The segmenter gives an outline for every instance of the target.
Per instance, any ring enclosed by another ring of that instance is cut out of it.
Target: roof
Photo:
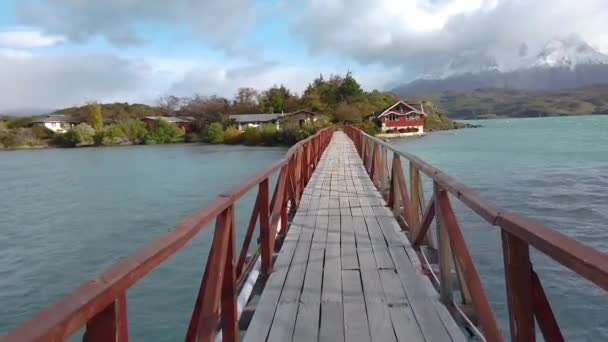
[[[408,112],[402,114],[408,114],[412,113],[421,114],[426,116],[427,114],[424,112],[424,108],[422,103],[408,103],[404,101],[400,100],[393,104],[379,111],[374,112],[372,115],[377,118],[389,113],[391,109],[395,107],[400,104],[404,105],[410,109]]]
[[[33,121],[33,123],[51,123],[55,122],[66,123],[73,123],[77,124],[82,122],[84,121],[80,119],[71,115],[70,115],[51,114],[42,119]]]
[[[188,123],[193,121],[187,118],[174,117],[158,116],[149,116],[144,118],[144,119],[153,120],[162,120],[167,122],[176,123]]]
[[[229,118],[234,120],[238,123],[242,123],[265,122],[270,122],[284,116],[284,114],[278,113],[268,113],[264,114],[241,114],[229,115]]]
[[[321,114],[310,111],[302,109],[298,110],[292,112],[286,113],[283,115],[286,116],[294,115],[302,113],[311,115],[316,116],[321,116],[319,115]]]

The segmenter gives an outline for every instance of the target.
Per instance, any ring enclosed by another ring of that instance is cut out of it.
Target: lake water
[[[170,145],[103,148],[0,152],[0,328],[2,333],[75,287],[82,281],[172,226],[186,215],[200,208],[244,177],[280,158],[286,150],[282,148],[252,148],[236,146]],[[482,121],[483,128],[433,133],[419,139],[393,140],[395,146],[419,155],[500,205],[535,218],[603,251],[608,252],[608,117],[581,117]],[[208,230],[199,235],[186,247],[128,292],[129,332],[133,341],[170,341],[183,340],[202,273],[210,236]],[[593,341],[608,340],[608,299],[605,292],[541,255],[533,252],[533,260],[567,340]],[[500,238],[497,229],[485,224],[466,209],[457,206],[459,219],[486,291],[504,330],[508,331]],[[254,193],[245,197],[236,208],[239,227],[245,227]]]
[[[105,267],[132,253],[135,249],[172,226],[242,180],[282,157],[287,149],[257,147],[182,144],[178,145],[11,151],[0,153],[0,306],[0,335],[38,311]],[[183,341],[204,267],[212,228],[200,234],[168,261],[128,291],[129,334],[133,341]],[[246,227],[255,193],[249,193],[236,206],[237,227]]]
[[[608,251],[608,116],[586,116],[580,117],[517,119],[476,121],[483,128],[439,132],[417,139],[393,140],[393,144],[404,150],[415,154],[469,186],[498,205],[536,219],[604,252]],[[606,292],[541,254],[532,252],[532,261],[548,296],[557,319],[567,340],[586,341],[608,341],[608,296]],[[508,317],[506,313],[501,240],[497,229],[479,219],[469,210],[457,205],[459,220],[482,280],[486,293],[502,324],[503,330],[508,331]],[[431,194],[431,186],[427,183],[424,192]]]

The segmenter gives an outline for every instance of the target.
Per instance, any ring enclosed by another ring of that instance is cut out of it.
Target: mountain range
[[[557,90],[575,88],[604,83],[608,83],[608,55],[602,53],[577,36],[571,36],[563,38],[556,38],[546,43],[541,50],[534,54],[529,55],[527,45],[521,44],[517,58],[508,62],[499,62],[495,56],[482,52],[466,51],[451,59],[444,67],[439,69],[436,73],[424,76],[408,83],[397,86],[393,91],[402,96],[407,97],[424,94],[436,94],[447,91],[463,92],[486,88],[497,89],[542,90]]]

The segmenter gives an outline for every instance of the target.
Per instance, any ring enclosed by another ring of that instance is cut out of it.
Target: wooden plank
[[[260,342],[265,341],[270,330],[280,296],[286,279],[289,266],[291,264],[297,243],[297,237],[299,237],[299,230],[297,225],[292,225],[287,235],[290,239],[285,239],[278,257],[273,267],[273,271],[267,281],[256,308],[255,313],[244,337],[244,342]]]
[[[398,341],[423,341],[425,340],[413,312],[398,276],[394,270],[380,270],[379,272],[382,286],[386,300],[392,326],[397,337]]]
[[[393,217],[389,217],[379,216],[377,219],[381,229],[387,242],[388,246],[400,246],[409,245],[407,238],[402,232],[397,222]]]
[[[321,295],[326,236],[327,236],[328,217],[324,216],[319,216],[316,221],[306,271],[303,288],[300,298],[295,328],[294,331],[293,341],[312,341],[317,340],[318,336],[319,320],[321,304]]]
[[[359,270],[342,270],[343,297],[344,305],[344,320],[345,342],[354,342],[371,341],[365,304],[364,300],[360,274]]]
[[[353,218],[348,216],[341,216],[340,232],[341,240],[340,244],[342,268],[343,270],[352,269],[358,269],[358,261],[356,253],[356,245],[354,232],[353,227]]]
[[[329,342],[344,341],[343,312],[342,284],[341,273],[340,244],[340,233],[339,229],[340,221],[340,217],[329,217],[329,223],[326,243],[325,262],[323,272],[323,284],[321,298],[321,320],[319,332],[319,340]]]
[[[357,248],[362,247],[371,247],[371,243],[367,228],[366,223],[363,217],[352,217],[352,227],[354,232],[356,244]]]
[[[393,262],[388,250],[386,241],[376,218],[374,217],[365,217],[365,219],[369,234],[374,255],[379,269],[390,269],[394,268]]]
[[[449,341],[450,338],[446,330],[434,308],[432,300],[423,287],[419,277],[421,276],[413,267],[403,247],[388,247],[404,290],[417,321],[426,340],[431,341]]]
[[[368,318],[370,333],[372,341],[397,341],[392,326],[387,304],[385,300],[375,260],[372,249],[369,247],[358,247],[357,251],[359,258],[364,297]]]
[[[349,201],[349,197],[342,195],[339,199],[340,208],[345,208],[350,207]]]
[[[286,280],[277,305],[276,311],[268,337],[268,341],[287,341],[292,339],[302,287],[311,245],[313,232],[309,228],[314,217],[306,216],[303,225],[292,262],[289,268]]]

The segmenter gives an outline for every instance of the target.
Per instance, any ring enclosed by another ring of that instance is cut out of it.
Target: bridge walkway
[[[466,341],[461,330],[443,305],[427,277],[422,273],[419,259],[381,195],[371,181],[353,144],[343,132],[336,132],[303,194],[300,205],[274,265],[274,270],[266,284],[244,338],[248,342],[271,341]]]

